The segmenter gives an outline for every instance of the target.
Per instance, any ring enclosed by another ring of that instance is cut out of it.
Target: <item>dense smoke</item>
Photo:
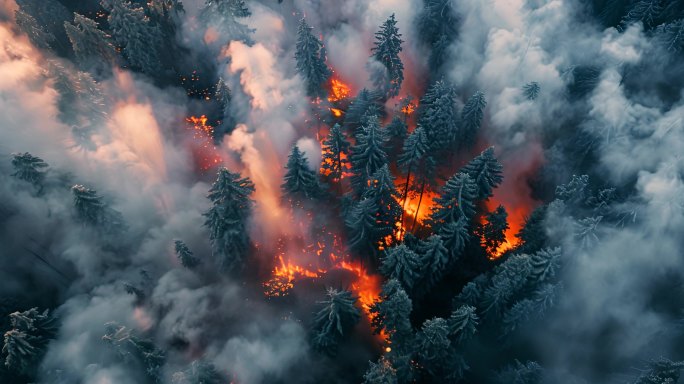
[[[676,383],[679,367],[670,376],[647,369],[652,360],[684,361],[681,326],[684,273],[684,187],[681,154],[684,149],[682,44],[673,28],[683,28],[684,7],[659,1],[508,0],[375,0],[369,1],[263,0],[246,2],[250,15],[225,21],[210,6],[222,1],[185,0],[163,47],[174,47],[176,54],[159,49],[158,71],[147,71],[145,64],[106,62],[106,68],[84,65],[53,29],[63,23],[60,12],[36,12],[37,1],[3,0],[0,4],[0,280],[0,332],[16,328],[9,314],[47,308],[56,321],[38,361],[20,371],[0,370],[0,381],[48,383],[200,383],[193,364],[212,364],[220,380],[206,383],[362,382],[366,372],[388,363],[394,382],[407,382],[389,351],[401,349],[387,334],[373,335],[367,301],[389,298],[380,294],[385,257],[403,246],[388,241],[370,252],[347,244],[355,237],[347,228],[362,194],[342,182],[328,184],[325,196],[298,205],[282,192],[294,146],[308,159],[307,170],[319,176],[323,144],[335,122],[351,133],[359,127],[329,115],[336,108],[349,116],[365,88],[379,107],[377,123],[388,127],[408,95],[416,101],[417,113],[406,117],[409,131],[415,132],[423,95],[439,80],[454,88],[453,107],[461,111],[482,91],[487,103],[473,144],[444,151],[424,205],[435,210],[441,189],[460,168],[491,146],[504,172],[493,193],[474,206],[477,221],[503,204],[508,213],[508,229],[489,259],[460,258],[468,266],[452,266],[426,299],[406,288],[414,302],[408,332],[419,341],[433,317],[449,318],[468,280],[488,284],[516,254],[535,254],[560,247],[560,266],[552,277],[556,294],[542,316],[532,315],[504,338],[480,310],[482,327],[471,343],[458,352],[469,367],[459,376],[431,371],[420,349],[410,359],[416,382],[599,383]],[[249,179],[255,188],[245,228],[247,262],[242,270],[227,272],[216,266],[219,253],[206,225],[213,202],[207,198],[220,166]],[[308,97],[307,82],[295,60],[301,18],[323,44],[325,62],[352,93],[341,101]],[[313,347],[312,333],[327,287],[354,292],[361,319],[348,326],[338,319],[344,337],[332,358]],[[374,83],[389,70],[372,54],[377,30],[394,14],[402,40],[403,82],[398,94],[379,96]],[[116,23],[106,20],[117,1],[49,1],[48,8],[80,13],[97,21],[105,32]],[[393,239],[418,250],[432,233],[424,210],[417,231],[403,225],[414,213],[407,210]],[[287,298],[263,295],[278,268],[301,267]],[[93,189],[104,208],[96,226],[75,209],[75,195]],[[13,161],[26,152],[47,162],[39,182],[18,176]],[[426,22],[454,21],[438,44],[426,37]],[[177,256],[179,239],[199,261],[191,269]],[[317,248],[340,258],[320,264],[311,261]],[[407,178],[396,166],[388,166],[400,193]],[[216,91],[220,80],[230,89],[229,102],[222,106]],[[650,2],[660,11],[653,19],[634,12]],[[517,233],[526,228],[538,230],[540,246]],[[396,162],[403,145],[392,142],[388,157]],[[488,256],[478,243],[462,252]],[[375,116],[362,115],[357,125],[369,125]],[[438,7],[437,18],[426,16],[428,7]],[[117,43],[116,55],[131,55]]]

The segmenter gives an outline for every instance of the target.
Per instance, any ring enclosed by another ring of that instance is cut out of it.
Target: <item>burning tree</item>
[[[246,225],[253,203],[250,197],[254,191],[254,184],[247,178],[243,178],[237,173],[233,173],[224,168],[220,168],[216,180],[209,191],[208,197],[213,205],[204,215],[207,219],[204,224],[209,230],[214,253],[217,258],[220,268],[225,271],[234,271],[241,268],[250,242]]]
[[[312,33],[313,28],[307,24],[305,19],[302,18],[298,27],[295,57],[297,70],[301,74],[305,81],[306,92],[309,97],[323,99],[325,96],[325,88],[322,86],[330,79],[332,72],[325,62],[326,55],[323,43],[316,37]]]
[[[362,131],[357,138],[357,143],[352,149],[351,162],[353,175],[351,179],[352,186],[359,196],[369,184],[368,182],[373,174],[387,164],[388,159],[385,147],[387,139],[385,130],[381,127],[377,116],[372,115],[368,118],[362,127]]]
[[[321,163],[321,174],[335,181],[339,182],[349,171],[350,166],[349,163],[350,144],[346,139],[339,124],[335,124],[331,129],[329,135],[323,142],[323,153]]]

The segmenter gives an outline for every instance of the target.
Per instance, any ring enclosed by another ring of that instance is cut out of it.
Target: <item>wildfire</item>
[[[502,256],[506,252],[517,247],[520,243],[520,239],[515,236],[522,228],[524,226],[525,220],[531,209],[530,207],[521,206],[513,208],[506,207],[508,214],[508,223],[509,227],[505,232],[505,241],[489,254],[490,259],[494,260]],[[491,211],[497,208],[500,203],[493,199],[486,202],[487,209]]]
[[[336,78],[332,78],[330,82],[330,87],[328,99],[329,102],[337,102],[345,99],[350,96],[351,92],[351,88],[340,80]]]
[[[344,113],[345,112],[340,109],[336,108],[330,108],[330,110],[334,117],[341,117]]]
[[[222,160],[216,148],[213,144],[214,127],[208,124],[208,119],[204,114],[199,117],[193,116],[186,118],[186,121],[192,125],[193,139],[192,147],[193,153],[196,163],[200,166],[201,170],[206,171],[221,163]]]
[[[401,110],[402,113],[408,116],[414,113],[416,109],[416,105],[414,103],[410,102],[402,107]]]

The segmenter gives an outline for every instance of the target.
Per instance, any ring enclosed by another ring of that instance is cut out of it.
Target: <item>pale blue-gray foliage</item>
[[[53,316],[46,310],[40,313],[37,308],[33,308],[26,311],[20,312],[14,312],[9,315],[11,328],[4,335],[4,343],[2,349],[2,354],[4,357],[4,364],[10,370],[21,374],[30,375],[34,374],[38,364],[46,349],[48,342],[56,335],[56,322]]]
[[[376,87],[385,91],[387,97],[392,97],[398,95],[404,79],[403,71],[404,67],[399,55],[402,50],[402,45],[401,35],[396,26],[397,22],[393,13],[382,25],[379,31],[375,33],[375,40],[373,48],[371,50],[375,59],[384,66],[387,71],[387,79],[390,84],[384,83],[384,79],[375,79],[375,85]]]
[[[193,253],[185,243],[181,240],[175,240],[174,242],[176,255],[180,261],[182,266],[189,269],[193,269],[201,263],[200,259],[196,258]]]
[[[224,384],[229,379],[217,371],[214,365],[203,360],[194,360],[188,367],[188,368],[182,371],[174,373],[172,377],[172,384]]]
[[[362,133],[356,138],[358,143],[352,148],[351,163],[353,175],[351,179],[352,187],[360,195],[367,186],[371,176],[380,169],[387,164],[388,159],[385,146],[387,141],[386,131],[381,127],[377,116],[370,116],[362,127]]]
[[[447,320],[449,327],[450,336],[458,345],[472,338],[477,331],[477,327],[479,324],[479,318],[476,312],[476,308],[469,305],[463,305],[452,312],[451,317]]]
[[[344,290],[337,290],[332,288],[328,288],[325,300],[318,302],[321,307],[319,311],[314,315],[312,330],[312,343],[315,349],[330,354],[334,354],[341,339],[360,319],[360,310],[355,305],[357,298],[353,296],[351,292]]]
[[[462,168],[461,172],[468,174],[477,186],[477,194],[479,199],[487,199],[493,195],[493,189],[500,185],[503,180],[502,172],[504,168],[495,157],[493,147],[489,147]]]
[[[440,192],[439,197],[434,200],[431,218],[432,227],[439,232],[443,227],[451,223],[455,223],[462,219],[467,222],[475,215],[475,203],[478,197],[478,188],[473,178],[466,173],[460,172],[450,178]]]
[[[416,295],[419,296],[427,294],[439,283],[451,262],[449,251],[444,245],[442,238],[438,235],[433,235],[428,238],[419,242],[416,251],[419,255],[421,267],[421,277],[420,282],[416,287]]]
[[[103,197],[98,195],[96,190],[88,188],[82,185],[74,185],[71,189],[73,198],[73,202],[77,219],[88,225],[92,226],[108,234],[117,234],[127,228],[121,213],[113,209],[105,202]]]
[[[162,368],[166,360],[166,353],[162,350],[156,347],[154,343],[150,340],[141,338],[133,334],[131,330],[124,326],[113,322],[105,324],[105,333],[102,339],[111,345],[121,359],[128,365],[139,366],[150,379],[156,383],[163,383]]]
[[[305,19],[302,18],[298,27],[295,57],[297,70],[304,79],[306,92],[308,96],[315,99],[325,97],[325,84],[332,74],[331,69],[325,64],[326,56],[325,49],[322,42],[312,33],[313,28],[307,24]]]
[[[322,194],[322,188],[318,180],[317,172],[310,169],[306,155],[295,145],[289,154],[287,163],[285,167],[286,171],[284,177],[284,181],[281,187],[284,197],[288,199],[294,204],[298,204],[304,201],[319,198]]]
[[[423,266],[418,255],[404,244],[400,244],[388,249],[385,255],[382,259],[382,263],[380,269],[381,273],[388,278],[395,279],[400,282],[403,288],[408,292],[413,292],[423,273]]]
[[[49,50],[53,49],[53,45],[56,44],[56,37],[42,25],[31,15],[21,10],[17,10],[15,13],[15,18],[17,26],[26,34],[31,42],[36,48]]]
[[[679,382],[681,371],[684,367],[684,361],[673,361],[662,357],[652,361],[648,365],[648,369],[637,378],[634,384],[675,384]]]
[[[470,97],[469,97],[464,106],[461,113],[461,124],[459,142],[467,148],[473,144],[476,137],[484,116],[484,109],[486,108],[487,102],[484,93],[480,91],[478,91]]]
[[[398,384],[397,371],[392,365],[390,361],[383,356],[379,359],[377,363],[369,362],[369,367],[364,376],[364,384]]]
[[[108,72],[110,67],[118,61],[118,55],[109,35],[98,28],[98,24],[94,21],[75,12],[73,23],[66,22],[64,26],[74,52],[76,60],[82,69],[103,73]]]
[[[456,107],[456,93],[454,88],[442,79],[432,84],[421,99],[419,111],[418,125],[424,127],[431,151],[438,151],[446,149],[459,138],[458,115]]]

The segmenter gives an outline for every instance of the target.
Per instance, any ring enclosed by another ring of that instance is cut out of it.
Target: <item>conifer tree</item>
[[[401,352],[401,349],[406,349],[410,344],[413,332],[412,326],[410,320],[410,315],[412,311],[412,304],[411,300],[399,281],[395,279],[389,279],[383,286],[380,295],[380,299],[373,303],[370,310],[372,317],[372,325],[377,333],[384,331],[389,337],[390,344],[393,345],[395,353]]]
[[[420,165],[423,158],[429,149],[429,143],[425,131],[422,126],[418,126],[408,137],[405,141],[403,147],[401,154],[397,161],[398,164],[406,175],[407,179],[403,193],[403,202],[404,208],[408,196],[409,188],[411,181],[412,171],[416,170]]]
[[[375,218],[379,208],[372,199],[363,199],[353,205],[345,221],[346,226],[349,232],[349,236],[348,243],[350,248],[369,255],[376,255],[379,238],[381,238],[378,233],[392,232],[392,227],[387,227],[378,225]]]
[[[417,296],[422,296],[429,292],[441,279],[447,268],[451,263],[449,252],[440,236],[433,235],[425,240],[419,242],[416,250],[420,258],[420,262],[422,266],[421,282],[416,289]]]
[[[472,338],[476,333],[479,322],[479,318],[476,313],[476,308],[468,305],[463,305],[453,311],[450,317],[447,321],[449,328],[449,332],[451,339],[460,344]]]
[[[362,134],[358,135],[356,145],[352,148],[351,163],[353,174],[351,180],[352,185],[357,194],[361,194],[368,185],[368,181],[372,175],[385,165],[386,165],[388,160],[385,145],[387,140],[386,133],[379,123],[377,116],[370,116],[362,128]]]
[[[386,129],[390,137],[396,139],[405,139],[408,133],[408,128],[405,122],[402,118],[398,116],[394,116],[390,124],[388,124]]]
[[[19,9],[15,11],[15,21],[17,25],[28,37],[31,42],[36,48],[48,50],[53,50],[55,45],[57,44],[56,37],[50,32],[49,32],[45,26],[39,24],[37,20],[31,15]]]
[[[645,29],[650,29],[655,27],[660,24],[660,18],[664,9],[662,0],[639,0],[634,3],[628,13],[624,17],[620,26],[624,29],[632,23],[637,22],[642,22]]]
[[[323,152],[321,164],[321,173],[334,181],[339,181],[345,176],[349,169],[350,144],[345,137],[339,124],[335,124],[331,129],[329,134],[323,143]]]
[[[437,81],[428,91],[421,106],[422,113],[419,118],[419,125],[425,127],[429,142],[431,143],[431,150],[437,151],[446,149],[458,139],[460,145],[463,139],[458,137],[458,116],[456,108],[456,94],[454,89],[442,81]]]
[[[485,223],[480,225],[478,229],[478,235],[480,236],[483,247],[492,255],[506,239],[505,233],[509,226],[507,220],[508,215],[505,209],[501,204],[494,211],[490,212],[485,215]]]
[[[15,0],[19,7],[18,11],[22,14],[19,19],[21,24],[29,28],[24,30],[30,37],[32,36],[38,41],[38,45],[44,46],[46,42],[48,46],[59,54],[67,55],[69,42],[64,27],[64,23],[70,21],[74,15],[58,0]]]
[[[184,267],[189,269],[193,269],[198,266],[201,262],[199,259],[193,256],[193,253],[188,247],[182,240],[175,240],[174,245],[175,243],[175,251],[179,260]]]
[[[215,143],[220,143],[224,135],[232,130],[235,124],[231,111],[232,97],[232,92],[222,77],[220,78],[215,86],[214,98],[220,109],[219,116],[219,124],[214,131],[214,136],[213,138]]]
[[[284,178],[284,182],[281,186],[284,197],[290,199],[291,202],[295,204],[318,198],[322,195],[322,190],[317,178],[317,173],[309,168],[308,161],[305,154],[299,150],[296,144],[292,149],[285,167],[286,171]]]
[[[105,342],[109,343],[119,356],[124,363],[128,365],[139,366],[145,373],[150,380],[155,383],[163,383],[162,368],[166,360],[166,353],[162,350],[156,347],[151,340],[143,339],[133,334],[130,329],[114,322],[105,324],[106,329],[105,334],[102,338]]]
[[[382,356],[377,363],[371,362],[368,370],[364,375],[364,384],[398,384],[397,375],[397,370],[393,368],[392,363]]]
[[[443,44],[449,44],[454,41],[458,34],[459,22],[458,18],[450,0],[423,0],[424,7],[417,18],[417,24],[419,35],[423,41],[427,46],[432,47],[434,51],[440,40],[444,40]],[[431,53],[431,60],[434,61],[433,56],[436,53]],[[431,67],[436,72],[439,68],[437,67]]]
[[[218,172],[217,180],[213,183],[208,196],[213,205],[204,215],[207,219],[204,224],[209,230],[214,252],[218,259],[219,265],[224,271],[231,271],[241,268],[243,259],[249,244],[247,223],[253,203],[250,197],[254,190],[254,184],[247,178],[242,178],[238,173],[232,173],[225,168],[221,168]]]
[[[389,279],[395,279],[400,282],[402,286],[407,292],[412,293],[419,282],[423,272],[420,257],[414,251],[410,249],[404,244],[400,244],[390,248],[386,252],[385,256],[381,260],[380,272]]]
[[[148,14],[152,22],[156,25],[158,25],[164,37],[164,42],[172,41],[175,39],[178,27],[180,26],[181,20],[181,16],[185,13],[185,9],[181,1],[182,0],[148,0],[147,5]]]
[[[681,371],[684,367],[684,361],[680,361],[674,362],[668,359],[663,358],[659,358],[648,363],[649,369],[639,376],[634,383],[637,384],[651,384],[676,383],[680,380]]]
[[[666,48],[668,51],[675,52],[680,52],[684,47],[684,18],[668,23],[665,23],[657,27],[657,34],[658,38]]]
[[[547,242],[546,230],[544,226],[544,222],[546,214],[546,205],[543,205],[533,210],[529,217],[526,217],[525,224],[516,236],[522,242],[522,246],[519,248],[521,252],[528,253],[534,253],[544,247]]]
[[[536,100],[541,90],[540,86],[537,82],[533,81],[533,82],[528,83],[524,86],[523,87],[523,94],[527,100]]]
[[[297,71],[301,74],[305,81],[306,94],[313,99],[324,98],[326,93],[324,85],[329,79],[332,74],[330,69],[325,62],[326,56],[325,49],[322,42],[312,33],[313,28],[307,24],[305,19],[302,18],[298,27],[295,57]]]
[[[373,112],[376,108],[376,101],[370,91],[364,88],[358,94],[352,101],[346,112],[344,122],[345,128],[353,132],[359,126],[364,123],[364,116],[369,116],[369,111]]]
[[[475,213],[475,202],[477,198],[477,186],[472,178],[466,173],[460,172],[450,178],[442,189],[440,196],[434,200],[435,205],[432,209],[431,222],[433,228],[439,232],[441,228],[448,224],[457,222],[462,219],[469,223]]]
[[[12,165],[14,169],[12,176],[25,181],[33,185],[35,188],[42,189],[45,176],[45,169],[48,168],[48,164],[38,157],[36,157],[27,152],[20,154],[13,154]]]
[[[315,315],[313,320],[312,335],[312,342],[315,349],[328,354],[332,354],[336,353],[337,347],[343,336],[352,329],[355,324],[360,320],[360,311],[355,305],[357,298],[353,296],[351,292],[344,290],[337,290],[332,288],[328,288],[325,300],[319,302],[321,308]]]
[[[469,221],[466,217],[462,217],[455,221],[447,223],[441,226],[439,231],[439,235],[443,240],[445,248],[449,251],[450,265],[460,256],[464,248],[470,237],[469,229]]]
[[[435,379],[440,380],[453,380],[456,373],[456,367],[460,365],[458,361],[458,357],[454,353],[452,343],[449,337],[449,326],[446,320],[442,318],[433,318],[435,319],[426,320],[416,337],[415,351],[417,361],[426,372]]]
[[[484,114],[484,110],[487,104],[484,94],[479,91],[469,97],[462,110],[461,117],[461,122],[462,126],[460,132],[460,136],[459,141],[462,146],[471,147],[474,142],[483,119]]]
[[[46,349],[48,342],[56,335],[56,328],[55,319],[50,315],[48,309],[40,313],[37,308],[33,308],[23,312],[14,312],[9,315],[11,327],[4,335],[4,341],[2,353],[5,357],[4,365],[10,370],[30,377],[34,375],[41,359]]]
[[[502,173],[503,168],[494,155],[494,147],[489,147],[462,168],[461,172],[468,174],[477,186],[477,195],[478,199],[487,199],[493,195],[493,189],[497,187],[503,180]]]
[[[153,24],[146,15],[142,7],[135,7],[127,0],[104,0],[103,4],[110,13],[108,19],[109,25],[115,41],[122,49],[125,56],[132,67],[152,76],[159,75],[161,69],[163,68],[160,49],[163,47],[164,41],[162,33],[158,26]]]
[[[121,213],[111,208],[95,190],[86,187],[82,185],[76,185],[71,188],[77,218],[85,224],[90,225],[111,234],[116,234],[126,228],[125,224]]]
[[[392,236],[392,230],[401,219],[402,213],[402,209],[398,202],[399,196],[396,190],[393,177],[390,172],[387,164],[370,176],[367,187],[362,194],[362,199],[369,199],[373,201],[378,208],[375,217],[377,228],[388,228],[391,230],[385,231],[376,231],[377,236],[382,240],[388,236]]]
[[[384,90],[387,97],[398,96],[404,77],[403,73],[404,67],[399,55],[402,50],[401,45],[403,41],[396,26],[397,22],[393,13],[382,25],[379,31],[375,33],[375,38],[374,47],[372,48],[373,58],[383,65],[387,72],[387,77],[389,84],[384,83],[385,78],[378,78],[374,79],[375,86],[379,89]]]
[[[249,44],[253,43],[250,36],[255,30],[248,27],[240,22],[240,19],[244,19],[250,17],[251,13],[244,0],[205,0],[205,5],[201,12],[201,17],[217,27],[221,31],[229,36],[233,40],[239,40]]]
[[[529,361],[522,363],[516,360],[514,364],[508,366],[501,371],[497,376],[495,380],[495,384],[541,384],[542,382],[543,368],[537,363],[533,361]]]
[[[216,369],[214,365],[202,360],[194,360],[186,370],[174,373],[172,377],[172,384],[221,384],[225,383],[226,378],[221,375]]]
[[[110,36],[105,33],[98,28],[98,24],[94,21],[75,12],[73,24],[65,21],[64,27],[69,39],[77,61],[82,69],[92,71],[99,74],[107,74],[110,70],[110,66],[118,62],[118,56],[115,48],[111,42]]]

